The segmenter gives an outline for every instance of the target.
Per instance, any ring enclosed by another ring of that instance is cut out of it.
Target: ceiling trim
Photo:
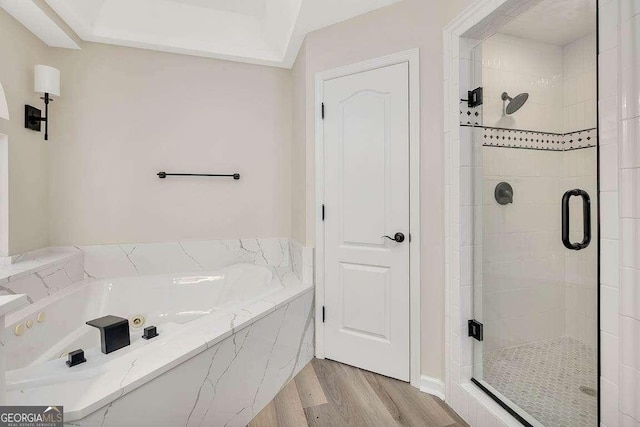
[[[83,40],[93,42],[277,67],[292,68],[306,35],[310,32],[395,3],[402,0],[218,0],[202,5],[204,0],[0,0],[0,5],[40,38],[49,46],[79,49]]]
[[[48,46],[52,47],[74,49],[80,49],[79,44],[56,23],[44,10],[31,0],[0,0],[0,6],[7,12],[35,35]]]

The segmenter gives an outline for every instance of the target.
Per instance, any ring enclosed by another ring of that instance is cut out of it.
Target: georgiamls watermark
[[[0,406],[0,427],[63,427],[63,406]]]

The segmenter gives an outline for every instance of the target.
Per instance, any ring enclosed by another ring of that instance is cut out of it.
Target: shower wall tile
[[[638,14],[633,14],[632,10],[634,6],[631,5],[632,1],[623,1],[621,5],[621,14],[622,22],[620,30],[622,43],[621,44],[621,67],[623,70],[636,67],[640,56],[640,46],[636,43],[625,43],[626,40],[637,40],[640,35],[638,31]]]
[[[619,162],[620,174],[621,221],[620,230],[621,245],[620,254],[620,361],[619,368],[620,426],[640,426],[640,252],[640,216],[637,208],[640,191],[640,181],[637,179],[640,173],[640,46],[638,42],[640,35],[640,4],[634,0],[620,0],[620,82],[619,103],[621,119],[620,156]]]
[[[619,422],[621,427],[640,427],[640,422],[633,418],[621,412]]]
[[[610,286],[602,285],[600,295],[601,326],[601,330],[615,336],[618,336],[619,328],[617,316],[619,312],[619,302],[618,289]]]
[[[617,192],[618,188],[618,172],[617,168],[610,167],[601,168],[600,175],[600,187],[601,191],[610,192]],[[618,146],[615,144],[610,144],[600,147],[599,155],[601,164],[611,165],[612,164],[617,164],[618,154]]]
[[[636,269],[640,269],[640,250],[637,249],[640,247],[640,219],[633,219],[623,218],[621,221],[621,233],[625,238],[622,243],[621,254],[621,266],[624,267]]]
[[[640,372],[623,362],[620,369],[619,399],[620,397],[619,407],[625,421],[622,425],[636,425],[640,419],[640,405],[637,398],[640,394]],[[627,348],[626,351],[636,355],[640,349],[634,348]],[[622,351],[624,357],[625,348],[623,343]]]
[[[630,0],[626,1],[623,1],[620,6],[620,14],[623,21],[630,19],[636,15],[640,14],[640,2],[637,0]],[[637,51],[633,54],[637,57],[640,57],[640,51]]]
[[[601,183],[603,208],[601,214],[604,237],[601,242],[601,327],[603,338],[601,358],[602,372],[601,384],[602,408],[602,424],[607,427],[628,425],[630,411],[622,402],[637,399],[638,394],[624,385],[623,360],[625,356],[625,338],[620,335],[622,319],[619,314],[627,307],[633,306],[633,296],[625,286],[623,278],[629,273],[619,267],[623,259],[625,242],[629,240],[620,221],[620,217],[632,212],[633,199],[628,198],[629,192],[624,186],[630,184],[630,176],[621,169],[626,162],[633,161],[633,152],[625,152],[625,148],[634,148],[625,145],[620,138],[626,129],[619,112],[623,110],[620,84],[625,84],[621,76],[620,60],[625,63],[625,48],[620,44],[620,25],[624,20],[620,11],[629,9],[623,5],[635,0],[611,0],[600,2],[599,13],[599,38],[600,90],[599,95],[600,159]],[[618,209],[603,205],[612,203],[618,198]],[[618,354],[610,348],[615,342],[618,338]],[[631,184],[638,192],[638,184]],[[619,235],[614,235],[616,227]]]
[[[602,220],[601,218],[600,229],[601,237],[605,239],[617,239],[619,232],[619,209],[618,192],[612,191],[603,191],[600,195],[601,210]]]
[[[620,147],[621,154],[620,159],[620,168],[625,169],[640,168],[640,117],[622,121]]]
[[[618,388],[617,384],[610,381],[602,377],[600,383],[601,391],[601,425],[612,427],[619,425],[619,403]],[[616,374],[617,372],[617,365],[616,367]]]
[[[571,258],[566,257],[567,252],[558,238],[561,230],[558,202],[567,188],[580,187],[595,195],[595,149],[564,151],[544,151],[491,147],[483,147],[482,208],[482,243],[482,269],[482,320],[485,325],[485,351],[514,346],[569,335],[594,347],[597,339],[596,326],[596,291],[595,246],[579,254],[573,252]],[[494,188],[502,181],[510,182],[514,190],[514,202],[505,206],[497,205],[494,196]],[[597,208],[594,203],[594,216]]]
[[[613,287],[618,287],[619,279],[619,243],[617,239],[612,239],[602,238],[600,244],[601,278],[601,282],[606,285]]]
[[[629,18],[623,17],[620,28],[621,34],[621,50],[622,58],[620,74],[621,84],[621,109],[622,119],[629,119],[640,116],[640,79],[637,78],[640,73],[640,47],[638,47],[638,40],[640,40],[640,15],[635,15]],[[623,0],[623,4],[632,0]]]
[[[618,116],[618,100],[617,96],[607,97],[608,98],[599,99],[598,103],[599,117],[599,145],[602,146],[614,144],[618,144],[619,127]],[[616,168],[617,170],[617,160],[616,163],[609,166]]]
[[[623,316],[621,323],[621,334],[620,334],[622,342],[621,349],[621,362],[637,371],[640,371],[640,358],[634,356],[640,352],[640,321],[631,317]]]
[[[557,133],[563,133],[563,108],[562,97],[563,51],[561,47],[497,33],[483,42],[483,55],[482,84],[484,89],[483,122],[485,126]],[[509,116],[503,114],[503,102],[500,95],[506,91],[512,96],[525,92],[529,93],[529,99],[521,110]]]
[[[620,301],[620,315],[627,316],[636,319],[640,319],[640,270],[636,269],[624,267],[620,269],[621,279],[620,285],[621,293],[625,298]]]
[[[562,95],[563,113],[563,133],[568,133],[584,129],[596,128],[596,89],[597,85],[596,78],[596,33],[591,33],[563,47],[563,91]]]
[[[618,44],[619,6],[619,0],[610,0],[599,5],[599,50],[601,53],[613,48],[616,48]],[[624,2],[629,0],[620,0]]]
[[[481,238],[483,249],[482,265],[483,301],[482,319],[485,323],[486,349],[497,349],[567,335],[594,348],[597,341],[597,253],[595,244],[582,251],[567,251],[560,241],[561,224],[558,212],[558,203],[567,188],[582,188],[592,195],[592,217],[596,218],[597,211],[596,160],[596,148],[569,151],[555,150],[541,151],[491,147],[484,147],[482,159],[485,165],[482,178],[482,216],[483,232]],[[501,181],[509,182],[514,190],[514,202],[506,206],[497,205],[494,198],[494,188]],[[572,198],[572,241],[582,240],[581,200]],[[538,305],[538,298],[555,300],[555,305]],[[524,322],[528,325],[527,331],[512,327]],[[592,224],[592,235],[596,235],[597,225],[595,220]]]
[[[618,381],[618,372],[617,365],[619,362],[620,357],[619,356],[620,353],[619,338],[616,336],[602,331],[601,336],[601,347],[602,357],[616,363],[604,364],[602,366],[602,378],[612,383],[617,385]]]
[[[599,88],[599,98],[604,98],[616,95],[618,82],[618,48],[615,48],[602,52],[599,57],[599,71],[600,75]]]

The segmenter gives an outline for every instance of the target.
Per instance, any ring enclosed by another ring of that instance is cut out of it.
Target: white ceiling
[[[200,7],[237,13],[248,15],[257,16],[264,14],[266,0],[169,0],[174,2],[192,6]]]
[[[310,32],[394,3],[401,0],[0,0],[0,5],[26,26],[46,43],[52,45],[47,34],[36,32],[42,25],[27,25],[36,16],[23,13],[24,4],[28,4],[30,8],[40,2],[46,3],[56,16],[49,18],[52,25],[61,18],[80,39],[89,41],[260,64],[288,68],[292,66],[306,34]],[[36,15],[41,8],[35,7],[32,13]],[[21,10],[19,14],[12,13],[10,9]]]
[[[503,27],[499,32],[515,36],[559,46],[564,46],[582,37],[595,31],[596,25],[596,0],[543,0],[543,1]]]

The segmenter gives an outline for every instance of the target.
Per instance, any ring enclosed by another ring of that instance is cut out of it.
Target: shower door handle
[[[566,192],[563,196],[562,201],[562,241],[565,247],[571,250],[582,250],[589,246],[591,239],[591,203],[589,194],[585,191],[580,189],[575,189]],[[583,201],[583,240],[579,243],[571,243],[569,235],[570,235],[570,214],[569,201],[572,196],[580,196]]]

